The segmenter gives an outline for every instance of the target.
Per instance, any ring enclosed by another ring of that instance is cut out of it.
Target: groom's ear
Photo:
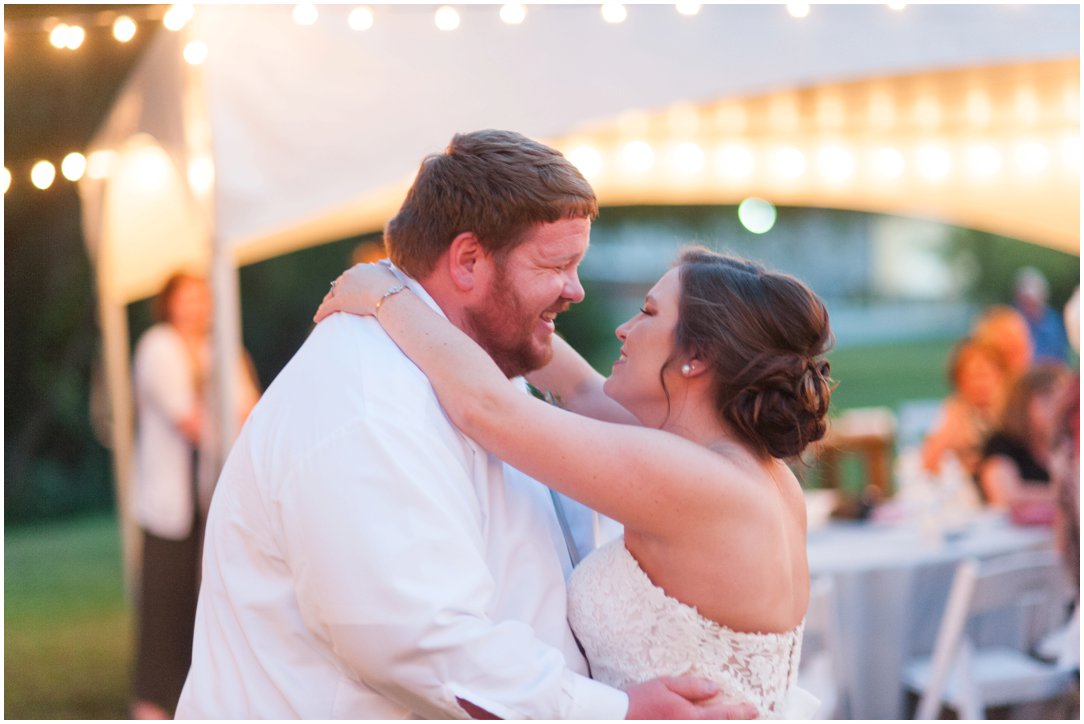
[[[471,292],[478,284],[479,263],[485,256],[485,250],[476,236],[473,232],[463,232],[456,236],[451,243],[447,259],[450,276],[457,289],[464,292]]]

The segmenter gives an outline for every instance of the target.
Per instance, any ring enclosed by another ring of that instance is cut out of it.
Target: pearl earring
[[[684,376],[689,376],[692,372],[692,366],[687,363],[681,366],[681,371]]]

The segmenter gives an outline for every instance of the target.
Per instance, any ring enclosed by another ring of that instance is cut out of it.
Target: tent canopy
[[[152,294],[170,268],[207,262],[209,234],[242,264],[383,226],[424,155],[442,148],[454,132],[487,127],[511,128],[569,149],[568,144],[616,144],[659,132],[660,123],[643,125],[653,114],[690,141],[757,140],[792,146],[813,143],[825,114],[802,99],[818,88],[863,80],[861,92],[852,89],[835,136],[889,145],[906,126],[905,144],[966,134],[951,104],[966,102],[968,88],[976,87],[976,114],[987,108],[986,130],[1002,134],[1005,118],[1044,134],[1053,124],[1075,136],[1080,85],[1070,68],[1038,88],[1035,62],[1079,58],[1079,9],[1075,6],[910,6],[902,13],[879,6],[817,6],[806,19],[790,18],[781,6],[704,6],[696,17],[681,16],[672,6],[630,6],[628,20],[615,26],[602,21],[597,6],[532,6],[522,25],[503,24],[494,6],[465,6],[456,31],[437,30],[430,6],[378,6],[372,28],[355,32],[346,21],[350,7],[324,5],[314,26],[294,23],[288,6],[203,6],[181,33],[162,32],[122,92],[91,149],[123,155],[137,135],[142,161],[113,162],[113,173],[84,181],[84,201],[100,210],[88,214],[92,249],[101,264],[103,292],[120,301]],[[598,182],[601,202],[673,203],[676,199],[740,200],[738,183],[726,193],[704,193],[720,179],[676,186],[660,182],[613,195],[603,179]],[[721,104],[750,100],[745,128],[719,120]],[[793,203],[821,203],[770,181],[762,178],[751,185]],[[1041,243],[1076,248],[1020,225],[1004,231]],[[184,47],[194,41],[206,44],[206,60],[196,67],[183,62]],[[925,93],[932,73],[956,69],[971,73]],[[663,116],[670,109],[702,109],[691,129]],[[756,109],[756,100],[774,95],[794,118],[770,118],[771,108]],[[878,94],[887,97],[897,124],[868,108]],[[816,185],[814,148],[809,147],[807,185]],[[1064,185],[1062,204],[1076,204],[1079,194]],[[827,205],[851,208],[846,194],[836,194]],[[932,212],[954,219],[942,202]],[[941,202],[950,197],[943,187],[934,193]],[[922,203],[899,211],[921,213]],[[1034,215],[1017,202],[1020,215]]]

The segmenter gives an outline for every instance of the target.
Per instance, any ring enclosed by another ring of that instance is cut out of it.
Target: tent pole
[[[138,588],[142,546],[142,541],[132,508],[132,463],[134,430],[133,400],[128,338],[129,334],[126,305],[105,298],[99,285],[99,316],[101,328],[104,377],[109,402],[110,438],[121,544],[125,587],[129,600],[134,600]]]
[[[243,363],[240,356],[242,345],[238,271],[231,251],[216,238],[212,238],[211,277],[214,300],[213,355],[212,387],[208,412],[214,417],[215,423],[209,426],[214,439],[205,441],[209,447],[206,464],[201,465],[201,492],[205,507],[209,502],[211,492],[238,431],[239,421],[236,401],[239,395],[237,373]]]

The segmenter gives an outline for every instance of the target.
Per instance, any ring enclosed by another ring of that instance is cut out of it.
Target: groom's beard
[[[504,374],[510,378],[528,373],[546,365],[552,357],[552,335],[547,335],[541,340],[535,333],[543,309],[534,312],[526,308],[526,304],[510,283],[504,269],[498,267],[490,292],[479,307],[464,309],[465,329],[490,355]],[[556,302],[553,308],[565,311],[569,303]]]

